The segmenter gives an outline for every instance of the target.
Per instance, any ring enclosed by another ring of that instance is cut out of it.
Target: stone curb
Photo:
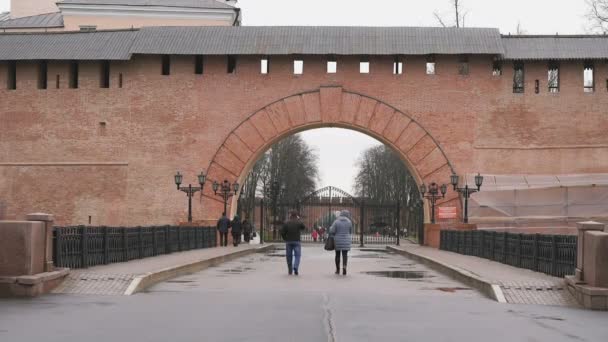
[[[175,266],[173,266],[155,271],[142,274],[134,278],[123,295],[132,295],[142,291],[154,285],[167,280],[181,276],[194,273],[208,268],[214,266],[251,254],[265,252],[275,247],[274,245],[271,244],[261,247],[243,250],[217,257],[197,261]]]
[[[498,284],[494,284],[490,281],[461,268],[445,263],[444,262],[403,249],[398,248],[391,246],[387,246],[387,249],[398,254],[404,255],[416,261],[424,264],[439,272],[440,272],[469,286],[478,290],[489,298],[501,303],[507,303],[506,299],[500,287]]]

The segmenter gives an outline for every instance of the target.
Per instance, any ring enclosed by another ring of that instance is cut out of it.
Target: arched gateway
[[[337,127],[355,130],[371,136],[394,149],[404,162],[418,183],[428,183],[436,180],[447,182],[453,169],[443,149],[422,125],[417,122],[413,116],[375,98],[349,91],[337,86],[326,86],[316,90],[293,95],[274,102],[256,111],[236,126],[217,151],[210,164],[207,178],[243,182],[250,170],[261,155],[282,138],[306,130],[324,127]],[[220,214],[222,210],[222,203],[209,188],[205,193],[203,204],[210,219]],[[442,203],[458,201],[458,195],[450,192]],[[236,200],[233,199],[230,211],[234,213]]]

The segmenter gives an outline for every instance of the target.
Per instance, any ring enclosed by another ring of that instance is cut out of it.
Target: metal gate
[[[365,198],[355,197],[343,190],[332,186],[328,186],[313,192],[293,203],[278,203],[265,206],[264,201],[260,201],[259,209],[261,214],[264,240],[270,242],[277,242],[282,241],[279,232],[281,225],[286,221],[291,210],[295,210],[299,213],[300,219],[306,227],[306,231],[302,235],[302,241],[310,243],[323,243],[328,235],[329,229],[342,210],[350,211],[354,229],[352,236],[353,246],[363,246],[372,244],[381,245],[399,244],[401,239],[411,234],[418,235],[419,227],[422,223],[421,211],[415,208],[409,208],[398,202],[378,202]]]

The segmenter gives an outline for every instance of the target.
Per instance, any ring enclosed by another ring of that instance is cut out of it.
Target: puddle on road
[[[191,280],[169,280],[165,282],[170,283],[181,283],[179,284],[184,283],[182,284],[188,283],[192,283],[195,281]]]
[[[273,254],[267,254],[268,257],[281,257],[286,258],[286,254],[275,253]]]
[[[373,271],[371,272],[363,272],[366,274],[381,277],[393,278],[404,279],[416,279],[431,278],[434,276],[429,276],[423,271]]]

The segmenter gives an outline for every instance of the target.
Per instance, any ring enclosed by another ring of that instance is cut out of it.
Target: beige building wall
[[[153,17],[131,16],[116,17],[110,16],[81,16],[65,15],[64,20],[65,30],[70,31],[79,30],[81,26],[96,26],[98,30],[109,29],[140,28],[146,26],[232,26],[231,20],[184,19],[173,19]]]
[[[56,12],[59,11],[55,3],[59,0],[11,0],[11,8],[10,6],[11,16],[14,18],[29,16],[40,14]]]

